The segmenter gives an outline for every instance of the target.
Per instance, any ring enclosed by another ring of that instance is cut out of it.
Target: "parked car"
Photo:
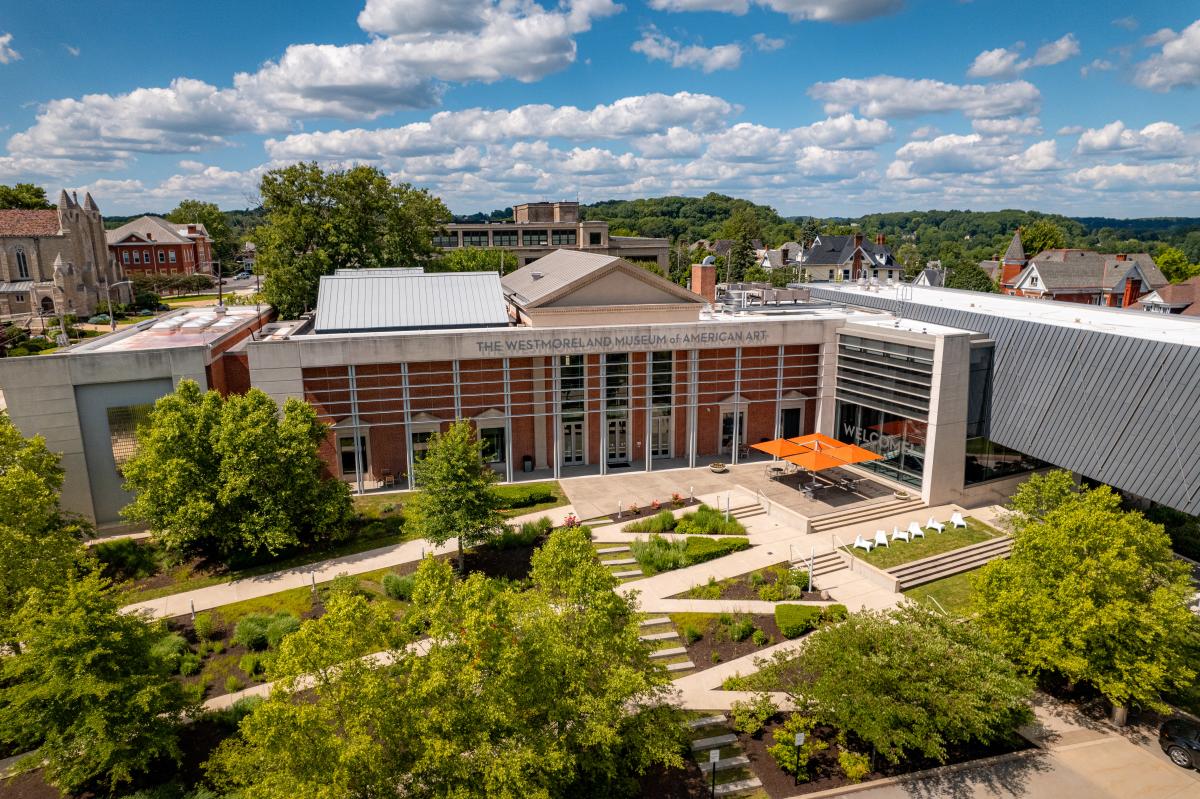
[[[1200,725],[1181,719],[1173,719],[1164,723],[1160,729],[1159,742],[1162,749],[1176,765],[1186,768],[1200,768]]]
[[[96,325],[107,324],[110,322],[110,318],[108,314],[102,314],[97,314],[91,317],[87,321],[88,324]]]
[[[248,279],[252,277],[254,273],[244,270],[234,275],[234,279],[237,280]]]

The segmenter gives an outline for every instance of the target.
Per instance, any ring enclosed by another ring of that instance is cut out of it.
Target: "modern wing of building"
[[[559,250],[508,275],[367,270],[324,278],[315,318],[269,324],[246,309],[228,309],[241,322],[212,339],[170,348],[161,320],[54,354],[0,361],[0,385],[22,432],[46,434],[53,448],[67,452],[64,503],[104,525],[116,524],[122,500],[118,468],[122,418],[136,418],[184,376],[225,392],[258,387],[279,401],[295,397],[310,403],[330,429],[321,452],[329,472],[363,491],[412,487],[413,465],[454,419],[469,419],[478,430],[489,465],[507,481],[738,463],[754,455],[751,444],[818,431],[868,448],[882,456],[861,473],[932,504],[1002,498],[1030,471],[1053,464],[1190,513],[1200,512],[1200,414],[1192,400],[1200,386],[1200,320],[938,289],[813,285],[802,290],[744,289],[729,303],[715,296],[714,266],[693,266],[695,294],[613,254]]]

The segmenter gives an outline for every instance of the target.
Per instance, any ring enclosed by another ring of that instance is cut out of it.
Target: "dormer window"
[[[1029,282],[1030,286],[1034,288],[1038,287],[1038,278],[1036,275],[1032,275]]]

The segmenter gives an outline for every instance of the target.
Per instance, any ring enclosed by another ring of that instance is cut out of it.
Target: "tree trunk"
[[[1114,704],[1112,710],[1110,718],[1111,722],[1117,726],[1126,726],[1128,715],[1128,707],[1123,705]]]

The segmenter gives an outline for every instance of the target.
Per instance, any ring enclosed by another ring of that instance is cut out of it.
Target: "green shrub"
[[[692,625],[685,625],[682,632],[686,644],[691,645],[700,640],[703,636],[699,629]]]
[[[627,532],[656,533],[662,533],[674,531],[678,521],[670,510],[663,510],[655,515],[624,525],[623,530]]]
[[[828,748],[828,743],[817,739],[812,733],[816,720],[798,713],[794,713],[772,734],[776,742],[767,748],[767,752],[781,769],[796,776],[798,780],[805,781],[809,780],[808,765],[813,755]],[[795,735],[803,731],[806,735],[805,744],[800,747],[798,753],[795,744]]]
[[[712,663],[718,663],[722,660],[719,652],[715,650],[711,652],[711,656],[710,658]]]
[[[501,507],[508,509],[514,509],[527,507],[556,500],[557,496],[552,488],[544,485],[509,485],[505,486],[498,486],[493,489],[500,502]]]
[[[102,568],[104,575],[116,581],[133,580],[141,579],[154,575],[159,569],[158,550],[153,544],[142,544],[132,539],[121,539],[114,541],[97,544],[91,548]]]
[[[755,629],[753,623],[748,617],[743,616],[738,618],[728,625],[726,629],[731,640],[735,642],[739,642],[747,640],[753,633]]]
[[[780,582],[776,582],[765,584],[758,588],[757,593],[760,600],[770,602],[777,602],[784,599],[784,587]]]
[[[686,553],[689,565],[709,561],[731,553],[748,549],[750,544],[747,538],[693,538],[686,541]]]
[[[389,572],[382,577],[382,586],[385,594],[392,599],[406,601],[411,600],[416,575],[401,575]]]
[[[771,571],[775,576],[775,581],[760,586],[757,593],[761,600],[777,602],[789,599],[801,599],[808,583],[808,576],[806,571],[794,570],[784,567],[772,567]]]
[[[278,614],[271,620],[266,629],[267,646],[273,649],[277,647],[283,638],[299,630],[301,622],[298,617],[290,613],[283,612]]]
[[[692,598],[713,600],[720,599],[723,587],[714,577],[710,577],[707,583],[703,586],[697,585],[688,590],[688,596]]]
[[[198,639],[203,642],[208,642],[220,637],[224,632],[224,626],[218,616],[210,612],[196,614],[193,626],[194,631]]]
[[[760,571],[751,572],[748,578],[748,582],[751,587],[757,588],[765,584],[766,580],[764,574]]]
[[[735,702],[730,706],[732,722],[734,729],[747,735],[753,736],[760,731],[767,721],[779,711],[769,695],[762,693],[749,700]]]
[[[635,558],[644,574],[649,575],[684,567],[690,565],[688,550],[688,542],[667,540],[656,534],[652,534],[648,540],[635,540],[630,543],[631,555]]]
[[[871,772],[869,755],[851,751],[843,748],[838,751],[838,763],[848,781],[853,785],[860,782]]]
[[[241,690],[243,686],[242,682],[235,676],[230,675],[226,680],[224,686],[227,693],[235,693]]]
[[[216,640],[210,641],[201,641],[197,649],[198,654],[202,657],[211,654],[221,654],[224,650],[225,646],[224,641]]]
[[[737,519],[731,518],[727,522],[722,512],[702,503],[697,510],[683,515],[676,525],[676,532],[683,534],[732,535],[746,535],[746,529]]]
[[[369,594],[362,585],[359,579],[351,575],[342,573],[336,576],[331,582],[329,589],[330,593],[335,593],[344,594],[350,596],[360,596],[367,597]]]
[[[782,634],[789,639],[796,638],[808,632],[817,626],[822,616],[822,608],[814,606],[787,604],[775,606],[775,620]]]
[[[248,676],[252,678],[256,677],[262,674],[264,670],[262,658],[259,654],[253,653],[248,653],[240,658],[238,665],[241,670]]]
[[[504,550],[522,547],[532,547],[541,539],[549,536],[553,529],[553,522],[547,517],[543,517],[535,521],[524,522],[518,527],[506,525],[501,532],[487,541],[485,547],[494,550]]]
[[[769,637],[765,631],[756,628],[751,637],[754,644],[760,647],[765,646],[769,641]]]
[[[825,623],[835,623],[843,621],[848,617],[849,613],[847,607],[841,604],[834,604],[825,607],[822,612],[822,621]]]
[[[178,671],[180,660],[183,655],[190,651],[187,642],[180,634],[168,633],[155,644],[152,649],[152,655],[163,662],[171,673]]]
[[[183,676],[188,676],[196,674],[201,670],[202,660],[201,655],[191,652],[186,652],[179,657],[178,673]]]

